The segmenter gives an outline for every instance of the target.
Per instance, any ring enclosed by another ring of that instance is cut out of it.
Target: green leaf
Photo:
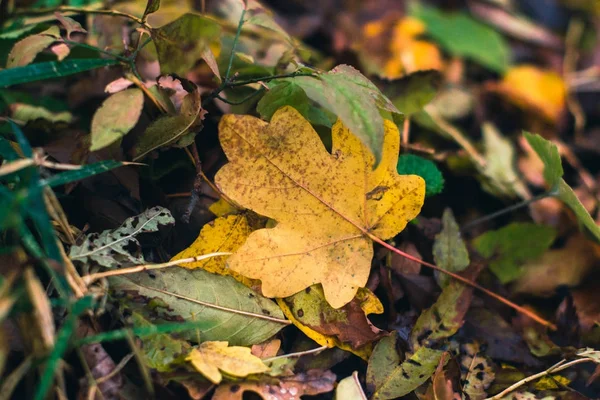
[[[369,393],[373,393],[378,388],[382,386],[386,379],[400,363],[400,357],[397,350],[398,333],[394,330],[390,335],[381,339],[375,347],[369,359],[366,377],[367,389]]]
[[[39,25],[34,23],[32,24],[22,25],[21,26],[22,22],[10,27],[4,30],[0,30],[0,39],[3,40],[17,39],[29,32],[37,28]]]
[[[117,64],[119,61],[112,59],[72,59],[59,62],[45,62],[32,64],[25,66],[0,70],[0,87],[8,87],[13,85],[54,78],[58,78],[93,69]]]
[[[195,134],[202,127],[203,111],[198,87],[194,85],[192,91],[185,95],[177,115],[169,115],[161,117],[149,125],[134,147],[134,160],[139,160],[152,151],[158,148],[174,144],[188,134]]]
[[[434,162],[412,154],[404,154],[399,157],[397,167],[397,172],[401,175],[408,175],[413,174],[421,176],[425,180],[426,186],[426,197],[428,197],[439,193],[443,190],[444,184],[444,178]]]
[[[85,179],[92,176],[105,172],[124,165],[123,162],[112,160],[106,160],[82,166],[80,169],[67,171],[54,175],[51,177],[44,180],[40,180],[39,184],[54,187]]]
[[[416,389],[429,379],[434,373],[443,353],[443,351],[421,347],[410,357],[401,364],[393,369],[390,373],[383,377],[382,382],[373,395],[372,400],[389,400],[398,398],[407,395]]]
[[[269,121],[274,113],[280,108],[287,105],[293,107],[301,113],[301,115],[314,125],[322,125],[331,128],[334,122],[320,109],[313,105],[303,89],[294,82],[286,81],[273,81],[269,86],[269,90],[261,99],[258,103],[256,108],[263,119]]]
[[[163,333],[159,333],[154,335],[145,336],[140,339],[142,343],[141,350],[143,355],[142,359],[147,366],[160,372],[170,372],[177,368],[177,365],[185,362],[185,356],[191,351],[192,347],[187,341],[175,338],[169,334]],[[140,313],[134,312],[131,317],[134,327],[139,328],[150,327],[154,325],[145,318]]]
[[[283,314],[277,305],[230,277],[212,274],[201,269],[190,270],[177,267],[167,269],[144,272],[123,277],[108,278],[115,298],[119,299],[123,306],[139,312],[153,321],[198,321],[201,341],[228,341],[230,345],[250,345],[262,342],[271,337],[288,324],[283,318]],[[197,332],[186,332],[185,339],[197,341]]]
[[[120,227],[113,230],[106,230],[100,233],[92,233],[86,236],[85,240],[79,245],[72,245],[69,254],[70,259],[79,263],[97,265],[107,268],[117,268],[146,263],[141,249],[141,245],[135,236],[156,232],[174,225],[175,221],[168,209],[157,206],[146,210],[140,215],[128,218]]]
[[[406,116],[409,116],[423,109],[438,93],[443,81],[442,76],[439,71],[433,70],[426,70],[424,71],[418,71],[405,76],[400,79],[390,82],[385,89],[385,94],[389,97],[396,108]]]
[[[41,33],[29,36],[17,42],[11,50],[8,56],[6,67],[11,68],[25,66],[31,63],[39,53],[60,38],[59,28],[56,25]]]
[[[473,243],[476,250],[484,257],[491,259],[489,266],[490,270],[494,273],[503,284],[517,279],[523,273],[522,264],[526,261],[538,258],[549,248],[556,238],[556,232],[552,227],[530,223],[512,223],[500,229],[484,233],[475,239]]]
[[[209,18],[194,14],[186,13],[174,21],[157,29],[152,30],[151,34],[156,47],[161,68],[161,74],[174,73],[183,76],[193,67],[195,63],[203,57],[203,53],[208,50],[210,45],[218,40],[221,32],[221,28],[217,22]]]
[[[543,162],[544,166],[544,179],[548,185],[552,188],[554,196],[558,198],[563,202],[574,212],[576,217],[580,224],[584,226],[595,241],[600,242],[600,228],[592,218],[571,188],[562,178],[564,173],[560,156],[557,146],[550,141],[543,138],[537,134],[532,134],[528,132],[523,132],[524,136]]]
[[[326,73],[320,74],[316,77],[303,77],[287,78],[285,79],[295,83],[303,89],[309,98],[338,116],[342,121],[373,153],[378,163],[381,156],[383,139],[383,119],[378,109],[399,113],[390,101],[366,78],[352,67],[345,65],[340,65]]]
[[[560,179],[558,185],[558,193],[556,196],[568,206],[575,214],[579,223],[585,227],[594,240],[600,243],[600,228],[585,208],[570,186],[562,179]]]
[[[411,332],[410,340],[414,348],[431,345],[437,341],[448,338],[456,333],[464,323],[464,317],[470,306],[474,289],[458,281],[452,279],[442,291],[436,302],[428,309],[422,312],[415,324]]]
[[[436,265],[450,272],[459,272],[465,269],[470,264],[469,254],[466,246],[461,236],[460,229],[450,208],[445,208],[442,219],[443,226],[442,230],[435,238],[433,246],[433,254]],[[436,275],[439,284],[443,288],[448,284],[450,277],[441,273]]]
[[[486,122],[482,126],[483,140],[485,148],[485,155],[486,165],[480,169],[483,175],[482,184],[483,189],[491,194],[511,198],[520,197],[525,198],[528,193],[527,189],[519,174],[516,169],[515,162],[515,151],[513,145],[510,140],[504,138],[494,125]]]
[[[541,159],[544,165],[544,179],[549,186],[553,188],[558,184],[564,173],[560,156],[557,146],[553,143],[537,134],[532,134],[528,132],[523,132],[524,136],[530,145]]]
[[[11,105],[12,113],[12,117],[16,120],[26,123],[40,119],[53,123],[63,123],[67,124],[71,123],[73,119],[73,115],[69,111],[57,112],[52,112],[43,107],[20,103],[15,103]]]
[[[153,13],[157,11],[160,7],[160,0],[147,0],[147,4],[143,15],[143,19],[147,17],[148,15]]]
[[[427,27],[427,32],[444,48],[453,55],[468,58],[499,73],[505,72],[509,65],[510,52],[506,41],[496,30],[474,19],[467,14],[458,12],[452,13],[445,13],[433,7],[429,7],[419,3],[412,6],[409,12],[414,16],[424,21]]]
[[[96,111],[92,120],[91,131],[91,142],[90,151],[96,151],[115,143],[128,133],[137,123],[142,111],[144,102],[144,97],[143,92],[139,89],[135,88],[118,92],[110,96],[105,100],[100,108]]]

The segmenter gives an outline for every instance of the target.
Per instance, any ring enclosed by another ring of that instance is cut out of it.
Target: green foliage
[[[595,241],[600,242],[600,227],[599,227],[568,184],[562,179],[563,171],[561,159],[556,145],[536,134],[524,133],[525,138],[536,152],[544,164],[544,178],[546,182],[551,188],[552,195],[558,198],[562,201],[574,212],[576,217],[580,224],[584,226],[589,234]]]
[[[461,237],[460,229],[450,208],[445,208],[442,220],[443,227],[441,232],[435,238],[433,246],[433,254],[436,265],[448,271],[455,272],[459,272],[465,269],[470,264],[469,254],[466,246]],[[450,279],[446,274],[436,274],[437,279],[441,287],[445,287],[448,283]]]
[[[375,347],[368,362],[368,366],[366,376],[367,390],[371,393],[375,392],[376,389],[381,387],[385,382],[388,376],[390,376],[400,362],[400,356],[397,349],[398,336],[397,332],[392,332],[392,334],[380,340]]]
[[[509,57],[509,48],[504,38],[495,30],[463,13],[445,13],[435,8],[415,3],[411,9],[411,14],[425,22],[428,34],[432,36],[436,41],[453,55],[469,58],[497,72],[502,73],[508,68],[510,62]]]
[[[79,169],[62,172],[40,181],[40,185],[47,185],[50,187],[54,187],[85,179],[101,173],[106,172],[124,165],[123,162],[112,160],[104,160],[96,163],[84,165]]]
[[[490,269],[502,283],[508,283],[518,278],[523,272],[522,265],[525,261],[537,259],[553,244],[557,232],[551,227],[529,223],[512,223],[500,229],[484,233],[475,239],[473,243],[476,250],[483,256],[490,259]]]
[[[301,87],[309,98],[339,117],[343,123],[371,149],[378,163],[381,156],[383,141],[383,118],[378,110],[382,110],[394,113],[399,113],[395,106],[380,92],[378,88],[358,71],[349,65],[339,65],[330,71],[313,76],[304,76],[284,79]]]
[[[419,71],[404,76],[400,79],[392,81],[385,90],[385,94],[389,97],[396,108],[406,116],[409,116],[420,111],[431,101],[432,101],[439,91],[442,81],[442,76],[439,71],[433,70]]]
[[[443,190],[444,184],[444,179],[441,173],[433,161],[411,154],[404,154],[399,157],[397,167],[397,172],[401,175],[408,175],[412,174],[421,176],[425,180],[426,186],[426,196],[428,197],[438,194]]]
[[[164,321],[181,320],[198,322],[201,341],[221,340],[228,341],[232,345],[250,345],[259,343],[271,337],[287,324],[280,309],[275,303],[251,290],[231,277],[212,274],[201,269],[190,270],[176,267],[164,270],[159,270],[122,277],[109,278],[111,289],[115,298],[120,300],[123,306],[139,312],[145,317],[151,317],[152,321]],[[196,341],[198,336],[192,331],[185,334],[186,339]]]
[[[85,71],[107,66],[118,64],[119,61],[114,59],[70,59],[60,62],[42,62],[8,69],[0,70],[0,88],[7,87],[14,85],[48,79],[59,78]]]

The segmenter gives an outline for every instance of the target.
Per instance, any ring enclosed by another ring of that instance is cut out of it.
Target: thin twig
[[[593,362],[593,360],[588,358],[582,358],[566,363],[564,359],[552,366],[546,370],[536,374],[527,377],[517,382],[498,394],[497,394],[484,400],[498,400],[504,397],[509,393],[522,386],[534,380],[536,380],[552,373],[555,373],[568,368],[574,365],[585,362]]]
[[[183,259],[174,260],[164,263],[143,265],[98,273],[90,274],[82,277],[83,282],[88,286],[92,283],[96,281],[107,277],[125,275],[150,270],[162,269],[176,266],[180,264],[200,261],[209,258],[221,256],[227,256],[233,254],[228,252],[217,252]]]
[[[261,360],[265,363],[274,361],[275,360],[287,358],[299,357],[310,354],[317,354],[329,348],[328,346],[322,346],[317,348],[304,351],[286,354],[279,356],[272,357]]]
[[[151,27],[141,19],[131,14],[115,10],[92,9],[88,8],[83,8],[64,6],[57,7],[33,9],[29,8],[21,10],[18,10],[11,15],[16,16],[29,16],[49,14],[53,14],[56,12],[67,13],[86,14],[109,15],[115,17],[124,17],[142,26],[147,29],[151,29]]]
[[[244,7],[241,13],[240,18],[234,39],[232,45],[231,51],[225,76],[223,80],[226,83],[229,79],[232,66],[235,55],[235,49],[241,33],[242,28],[244,23],[244,19],[246,12],[246,7]]]

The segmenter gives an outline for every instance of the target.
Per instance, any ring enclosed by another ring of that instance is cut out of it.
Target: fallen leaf
[[[442,222],[443,225],[442,230],[435,238],[432,251],[436,265],[445,270],[452,272],[459,272],[465,269],[470,263],[469,254],[466,246],[461,237],[460,229],[450,208],[446,208],[443,213]],[[448,275],[435,271],[436,280],[440,285],[440,287],[446,287],[451,278]]]
[[[352,301],[337,309],[332,308],[325,298],[323,291],[317,284],[289,297],[276,300],[288,319],[309,337],[321,345],[331,347],[336,346],[345,350],[350,351],[364,359],[368,359],[372,349],[371,343],[382,337],[384,332],[376,327],[368,320],[367,315],[373,313],[379,314],[383,313],[383,307],[379,300],[372,292],[365,288],[360,288]]]
[[[100,108],[96,111],[92,120],[91,129],[91,140],[90,151],[97,151],[114,143],[123,138],[137,123],[142,111],[144,102],[144,97],[143,92],[139,89],[135,88],[125,90],[111,95],[105,100]]]
[[[398,353],[398,333],[394,330],[390,335],[381,339],[375,347],[368,361],[366,377],[367,391],[371,394],[384,383],[387,376],[391,374],[393,370],[397,367],[401,359]]]
[[[310,370],[305,373],[300,373],[293,376],[276,379],[274,378],[258,382],[248,381],[237,383],[233,383],[221,384],[214,393],[212,400],[243,400],[245,392],[252,392],[257,394],[264,400],[296,400],[305,395],[312,396],[333,391],[336,380],[336,376],[330,371],[314,370]]]
[[[487,390],[496,377],[491,363],[485,355],[481,354],[479,345],[475,344],[466,344],[462,346],[464,354],[461,357],[461,366],[463,377],[463,391],[473,400],[481,400],[487,397]]]
[[[292,107],[284,107],[275,113],[270,124],[250,116],[227,115],[221,120],[219,132],[221,144],[230,162],[219,171],[214,179],[222,191],[236,202],[277,221],[276,228],[258,230],[252,233],[246,242],[227,262],[231,269],[247,277],[262,280],[262,292],[268,297],[286,297],[317,283],[322,283],[327,301],[336,309],[351,301],[358,289],[366,284],[373,253],[371,240],[368,235],[374,235],[384,240],[393,237],[420,212],[425,190],[423,178],[416,176],[401,176],[396,173],[399,138],[397,127],[389,121],[385,122],[384,152],[379,166],[373,171],[374,156],[339,120],[333,128],[333,154],[327,153],[317,134],[306,120]]]
[[[112,297],[118,300],[121,307],[128,311],[138,312],[153,323],[164,321],[170,322],[197,321],[201,340],[226,340],[233,345],[250,345],[262,342],[270,338],[289,323],[275,303],[263,297],[232,278],[209,273],[201,269],[190,270],[175,267],[167,269],[142,272],[125,276],[109,278]],[[186,340],[198,341],[197,331],[189,331],[181,334]]]
[[[173,73],[183,76],[193,67],[196,62],[203,57],[205,51],[212,46],[220,47],[220,43],[219,38],[221,31],[219,24],[213,19],[203,16],[190,13],[186,13],[175,20],[169,23],[151,31],[152,38],[156,47],[161,68],[161,73],[166,74]]]
[[[544,252],[550,248],[556,237],[556,231],[551,227],[529,223],[512,223],[502,228],[494,231],[489,231],[477,237],[473,242],[474,248],[484,257],[490,259],[489,267],[502,283],[508,283],[518,278],[528,270],[524,263],[541,257]]]
[[[281,339],[270,339],[266,341],[258,344],[252,345],[251,350],[252,354],[262,359],[274,357],[276,356],[281,346]]]
[[[460,376],[460,372],[457,363],[453,360],[451,354],[448,352],[443,353],[432,379],[432,391],[434,400],[462,400],[461,391],[459,386]]]
[[[443,81],[441,73],[436,70],[424,70],[411,73],[389,83],[383,93],[389,97],[396,108],[407,117],[422,110],[427,104],[433,100],[438,93]]]
[[[160,230],[174,225],[175,221],[167,209],[160,207],[153,207],[141,214],[127,219],[119,228],[112,230],[107,230],[100,233],[92,233],[87,235],[82,244],[72,246],[69,252],[69,258],[78,263],[99,265],[106,268],[114,268],[137,264],[143,264],[145,260],[141,251],[141,246],[136,236],[145,233],[159,232]]]
[[[396,273],[400,275],[418,275],[421,270],[421,264],[415,261],[409,259],[394,252],[395,253],[391,253],[390,268]],[[422,259],[421,255],[418,251],[415,245],[411,242],[405,242],[396,248],[418,259]]]
[[[521,65],[509,69],[505,75],[501,83],[497,86],[497,90],[513,103],[523,108],[532,110],[551,122],[557,121],[565,105],[566,99],[566,88],[565,84],[560,76],[554,72],[548,70],[544,70],[532,65]]]
[[[251,232],[251,228],[245,215],[240,214],[221,217],[203,226],[197,239],[187,248],[172,258],[174,260],[192,257],[215,252],[234,252],[242,246]],[[209,272],[216,273],[222,275],[229,275],[248,286],[252,286],[254,282],[251,280],[226,267],[226,257],[214,257],[202,261],[180,264],[182,267],[192,269],[197,268],[201,268]]]
[[[189,354],[186,358],[199,372],[215,384],[219,384],[222,380],[222,376],[221,372],[237,377],[245,377],[251,374],[256,374],[268,371],[269,369],[259,358],[251,354],[251,350],[247,347],[229,346],[227,341],[207,341],[202,343]]]
[[[373,400],[389,400],[404,396],[415,390],[431,377],[434,373],[444,352],[439,350],[430,349],[426,347],[421,347],[412,355],[385,375],[381,372],[380,384],[376,389],[372,397]]]
[[[6,68],[11,68],[25,66],[33,62],[37,55],[60,38],[60,32],[58,26],[53,26],[41,33],[29,36],[17,42],[12,48],[8,56],[6,64]]]
[[[570,237],[563,248],[548,250],[539,257],[526,263],[522,266],[523,272],[522,276],[515,282],[514,291],[519,293],[538,294],[550,294],[560,285],[576,286],[581,282],[591,269],[597,263],[600,256],[600,246],[588,240],[581,234],[577,234]]]
[[[368,400],[360,384],[358,377],[358,372],[354,371],[351,376],[346,377],[339,382],[335,394],[335,400]]]

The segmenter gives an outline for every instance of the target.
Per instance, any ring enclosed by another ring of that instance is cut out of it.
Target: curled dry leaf
[[[80,23],[69,17],[65,16],[58,12],[53,13],[57,19],[61,24],[66,31],[67,39],[71,40],[71,35],[73,32],[86,33],[88,32],[82,27]]]
[[[326,300],[323,291],[319,285],[314,285],[290,297],[277,299],[278,303],[286,316],[301,330],[309,337],[321,345],[331,347],[336,346],[345,350],[350,351],[366,360],[372,351],[372,343],[382,337],[385,333],[370,322],[366,315],[373,313],[379,314],[383,313],[383,306],[377,297],[368,288],[360,288],[353,300],[342,307],[337,309],[332,308]]]
[[[227,196],[240,204],[277,221],[275,228],[258,230],[252,233],[246,242],[227,262],[231,269],[247,277],[262,280],[262,292],[268,297],[286,297],[317,283],[322,283],[327,301],[336,309],[350,302],[359,288],[365,286],[369,273],[373,251],[371,235],[384,240],[396,236],[419,212],[424,200],[425,185],[422,178],[414,175],[400,176],[396,171],[399,146],[399,135],[396,125],[385,120],[385,136],[382,160],[374,171],[374,155],[339,120],[333,128],[333,154],[328,153],[311,125],[292,107],[284,107],[275,113],[270,124],[250,116],[227,115],[221,120],[219,132],[221,143],[229,161],[216,175],[216,183]]]
[[[242,400],[245,392],[252,392],[257,394],[264,400],[298,400],[302,395],[312,396],[333,391],[336,380],[336,376],[330,371],[314,370],[310,370],[305,373],[300,373],[290,377],[284,377],[280,379],[274,379],[262,380],[257,382],[249,381],[238,383],[230,383],[220,385],[215,392],[212,400]]]

